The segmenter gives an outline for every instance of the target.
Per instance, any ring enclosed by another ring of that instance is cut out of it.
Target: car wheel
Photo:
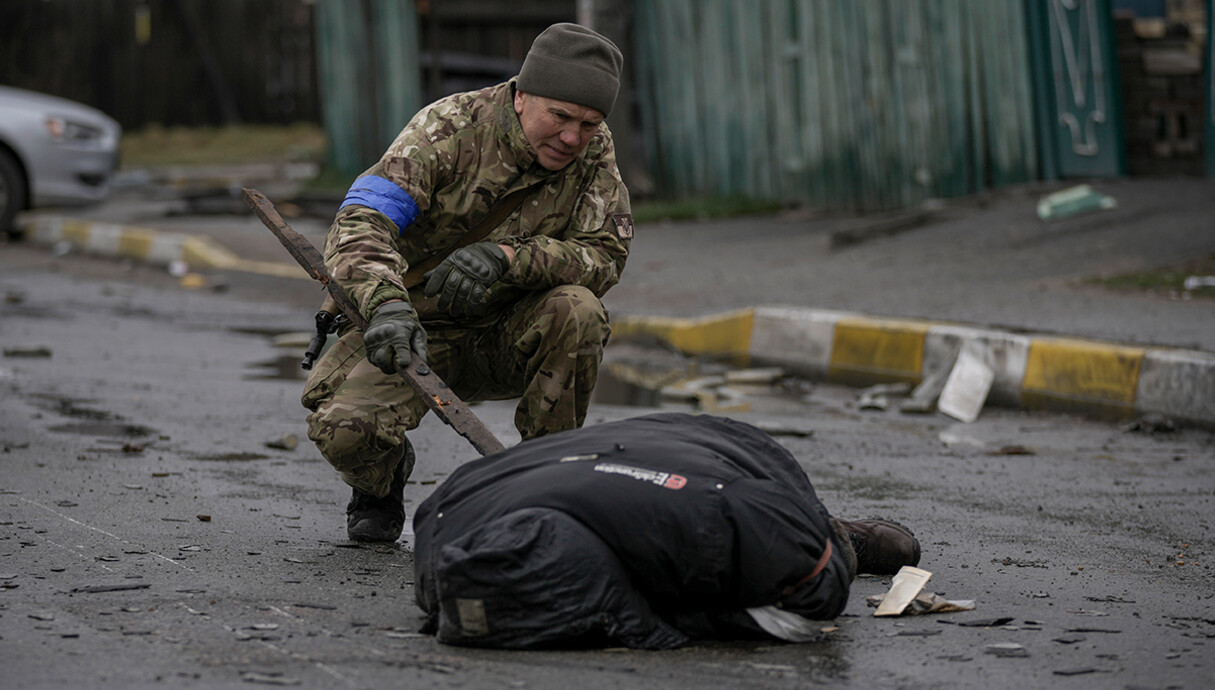
[[[17,162],[9,152],[0,149],[0,230],[12,238],[20,237],[20,231],[14,224],[15,217],[18,211],[22,210],[26,193],[26,181],[22,171]]]

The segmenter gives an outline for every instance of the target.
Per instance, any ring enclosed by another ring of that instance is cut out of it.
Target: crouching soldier
[[[628,194],[617,169],[612,139],[604,120],[616,101],[622,58],[615,45],[597,33],[570,23],[547,28],[534,42],[517,77],[483,90],[449,96],[421,110],[406,126],[379,161],[354,182],[329,231],[324,251],[328,270],[370,322],[365,334],[349,326],[313,368],[303,395],[310,437],[354,492],[347,508],[347,534],[353,541],[396,541],[406,520],[402,492],[416,460],[405,432],[415,429],[428,407],[397,373],[416,357],[428,363],[463,400],[521,398],[514,421],[524,440],[582,426],[610,327],[600,297],[621,278],[633,231]]]

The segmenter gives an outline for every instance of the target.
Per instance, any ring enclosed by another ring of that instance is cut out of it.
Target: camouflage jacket
[[[540,167],[513,108],[514,79],[496,86],[443,98],[420,111],[403,129],[380,160],[354,182],[327,236],[324,259],[331,273],[367,317],[384,301],[408,295],[402,279],[409,267],[445,252],[489,214],[496,202],[518,188],[531,188],[520,206],[484,239],[513,247],[517,251],[510,269],[490,294],[546,289],[560,285],[583,285],[600,297],[618,281],[626,261],[632,230],[629,196],[617,169],[610,131],[603,124],[580,156],[559,172]],[[420,287],[410,292],[423,317],[440,317],[420,299]]]

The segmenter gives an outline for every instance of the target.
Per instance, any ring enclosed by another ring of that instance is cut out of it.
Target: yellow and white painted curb
[[[1123,345],[1099,341],[1019,333],[918,320],[874,318],[847,312],[776,306],[747,309],[694,319],[623,316],[613,320],[613,337],[644,335],[662,338],[688,354],[723,357],[760,366],[780,366],[794,373],[815,379],[854,385],[905,381],[916,385],[928,374],[951,367],[963,345],[971,345],[995,374],[987,400],[994,404],[1031,409],[1063,409],[1118,418],[1155,412],[1182,421],[1215,426],[1215,354],[1197,351]]]
[[[240,257],[207,236],[165,232],[146,228],[69,218],[46,216],[27,222],[22,229],[27,240],[43,244],[68,242],[77,250],[90,254],[120,258],[127,258],[156,265],[167,265],[182,260],[192,271],[221,270],[240,271],[278,277],[309,279],[308,275],[295,264],[248,260]]]

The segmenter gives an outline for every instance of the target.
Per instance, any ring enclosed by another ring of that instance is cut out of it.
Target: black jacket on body
[[[810,481],[790,453],[759,429],[727,418],[663,413],[597,425],[540,438],[462,465],[420,506],[414,518],[417,599],[442,643],[511,648],[606,643],[642,648],[671,648],[693,637],[730,637],[764,635],[744,610],[771,604],[810,619],[833,619],[845,608],[851,579],[837,543],[819,574],[807,580],[834,537],[825,507],[818,501]]]

